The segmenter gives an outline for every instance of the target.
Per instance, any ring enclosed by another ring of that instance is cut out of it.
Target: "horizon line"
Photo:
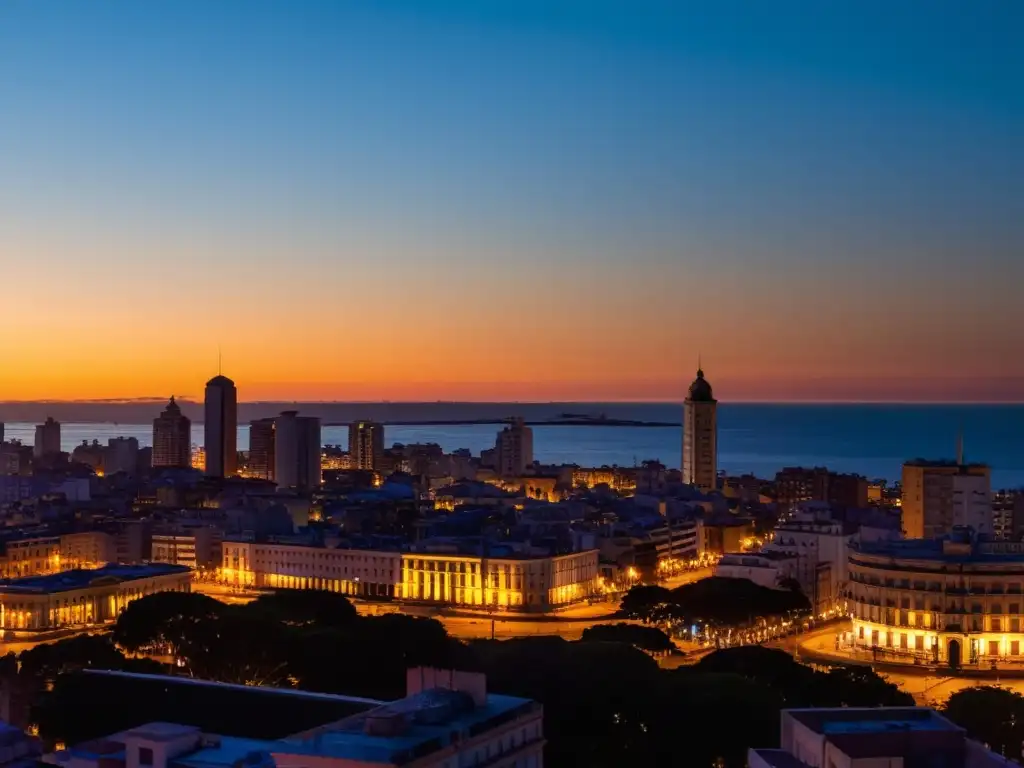
[[[458,399],[420,400],[300,400],[279,399],[240,400],[237,405],[258,405],[277,404],[300,405],[679,405],[683,405],[683,399],[658,399],[590,400],[463,400]],[[739,398],[716,401],[720,405],[873,405],[931,406],[945,405],[950,406],[1015,406],[1024,405],[1024,398],[1012,400],[960,400],[938,399],[909,400],[893,399],[805,399],[801,400]],[[51,405],[148,405],[168,402],[171,396],[129,398],[0,400],[0,406]],[[201,405],[204,399],[174,395],[175,401]]]

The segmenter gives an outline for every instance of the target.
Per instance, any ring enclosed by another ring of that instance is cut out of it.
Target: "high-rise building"
[[[33,455],[37,458],[45,456],[53,456],[61,453],[61,424],[49,416],[44,423],[36,426]]]
[[[139,441],[133,437],[118,437],[108,439],[104,464],[106,475],[112,475],[118,473],[133,475],[139,471]]]
[[[495,446],[495,462],[498,473],[503,477],[519,477],[534,463],[533,450],[533,436],[532,429],[525,425],[523,418],[517,417],[497,435]]]
[[[184,415],[172,396],[163,412],[153,421],[153,443],[152,466],[156,468],[189,468],[191,464],[191,421]]]
[[[712,387],[705,378],[703,370],[698,368],[697,377],[691,385],[687,397],[684,402],[683,414],[682,477],[684,483],[692,485],[705,492],[715,490],[717,483],[717,402],[713,396]]]
[[[978,533],[993,534],[990,482],[990,468],[983,464],[964,464],[962,456],[956,461],[927,461],[920,458],[903,464],[901,510],[903,531],[907,538],[933,538],[947,534],[956,526],[970,526]]]
[[[233,381],[223,375],[218,375],[206,383],[204,405],[204,428],[205,474],[214,477],[229,477],[237,474],[237,390]]]
[[[321,434],[320,419],[313,417],[300,417],[297,411],[286,411],[276,418],[274,428],[275,480],[279,487],[305,490],[316,489],[321,484]]]
[[[380,423],[369,421],[351,422],[349,429],[349,452],[353,469],[364,470],[381,470],[381,462],[384,452],[384,426]]]
[[[787,467],[776,474],[774,485],[777,508],[783,512],[793,512],[802,502],[815,501],[825,502],[839,507],[860,509],[868,506],[868,484],[866,478],[858,475],[834,473],[823,467],[806,468],[800,467]]]
[[[265,418],[250,422],[249,431],[248,473],[250,477],[268,480],[275,480],[275,418]]]

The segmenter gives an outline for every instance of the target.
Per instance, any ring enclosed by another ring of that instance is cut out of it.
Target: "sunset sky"
[[[196,395],[217,368],[218,349],[244,400],[678,400],[701,358],[719,397],[740,400],[1024,400],[1024,3],[1007,1],[661,2],[422,0],[403,2],[215,0],[25,0],[0,3],[0,400]]]

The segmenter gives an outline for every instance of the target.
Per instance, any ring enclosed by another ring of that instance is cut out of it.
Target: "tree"
[[[246,607],[246,611],[272,621],[277,621],[293,626],[314,627],[343,627],[351,625],[358,617],[356,609],[346,597],[338,593],[322,590],[280,589],[268,594],[261,595]]]
[[[118,618],[113,631],[114,641],[130,653],[160,647],[167,648],[175,658],[193,659],[201,655],[205,646],[209,644],[214,621],[227,611],[228,606],[208,596],[196,593],[167,591],[157,593],[132,601]]]
[[[297,656],[293,631],[281,622],[268,620],[259,614],[248,612],[243,608],[235,607],[189,631],[192,641],[185,648],[187,664],[192,674],[202,678],[243,685],[260,686],[288,686],[289,662]],[[199,637],[203,638],[201,642],[194,642]]]
[[[951,695],[944,708],[944,714],[952,721],[966,730],[969,737],[985,744],[992,750],[1004,756],[1015,760],[1020,757],[1024,743],[1024,696],[1015,691],[993,686],[963,688]]]
[[[672,593],[664,587],[649,585],[638,585],[633,587],[624,595],[619,608],[626,617],[642,621],[646,623],[660,623],[665,617],[665,610],[672,602]]]
[[[667,634],[658,628],[625,623],[597,625],[584,629],[581,639],[584,642],[617,642],[626,643],[638,649],[654,653],[665,652],[678,652],[678,648]]]
[[[488,678],[488,690],[535,699],[545,706],[546,761],[553,765],[585,765],[601,768],[614,766],[663,764],[657,753],[657,743],[650,726],[658,699],[650,694],[658,686],[660,671],[655,661],[646,654],[622,643],[569,642],[557,637],[537,637],[502,641],[479,641],[472,645]]]
[[[655,764],[682,766],[706,766],[723,765],[729,768],[746,768],[748,750],[752,747],[773,747],[778,745],[780,713],[784,705],[782,697],[776,689],[738,675],[727,673],[710,673],[691,667],[682,667],[677,670],[662,672],[663,684],[648,695],[658,697],[652,729],[660,749],[668,759],[663,758]]]

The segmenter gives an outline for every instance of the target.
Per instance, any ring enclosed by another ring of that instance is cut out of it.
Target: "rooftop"
[[[787,711],[793,718],[818,734],[829,736],[844,734],[861,734],[915,731],[945,731],[958,733],[962,730],[932,709],[920,707],[850,708],[831,709],[792,709]]]
[[[292,734],[339,720],[381,705],[379,700],[274,687],[235,685],[185,677],[87,669],[62,675],[54,690],[54,705],[66,721],[61,728],[68,742],[81,749],[88,740],[107,740],[109,734],[118,734],[144,723],[174,723],[197,728],[203,732],[246,739],[282,739]],[[95,701],[104,701],[104,707],[90,706]]]
[[[449,690],[431,689],[360,714],[339,723],[334,728],[318,731],[309,738],[291,738],[284,740],[303,753],[326,755],[331,757],[386,764],[399,764],[444,748],[454,740],[471,738],[479,733],[538,710],[538,705],[531,700],[488,693],[484,705],[475,706],[469,694]],[[391,735],[372,734],[373,722],[388,722],[401,721],[401,726]]]
[[[955,460],[946,459],[936,460],[931,460],[920,458],[917,458],[904,461],[904,466],[927,468],[959,469],[961,471],[989,469],[988,465],[981,463],[961,463]]]
[[[864,541],[851,544],[851,555],[861,554],[896,559],[959,563],[995,564],[1018,563],[1024,566],[1024,542],[996,541],[975,537],[970,531],[954,529],[953,533],[945,537],[930,539],[895,539]]]
[[[275,736],[274,731],[262,731],[266,738],[252,738],[261,731],[251,726],[244,735],[210,736],[195,742],[196,748],[172,760],[173,768],[230,768],[244,762],[260,763],[254,757],[261,754],[303,756],[352,761],[360,764],[403,765],[526,715],[539,716],[541,706],[528,699],[491,694],[475,703],[471,693],[441,688],[429,688],[397,701],[384,704],[361,699],[350,700],[360,707],[343,714],[342,719],[326,717],[316,726],[291,736]],[[60,755],[63,763],[74,757],[123,757],[125,742],[134,738],[156,741],[171,741],[213,731],[210,722],[199,723],[183,701],[176,701],[180,716],[192,717],[192,726],[157,721],[78,744]],[[157,676],[114,673],[100,673],[120,679],[153,678],[177,687],[178,680]],[[252,713],[262,708],[254,701],[243,707],[238,722],[252,718]],[[298,701],[311,696],[301,691],[278,690],[277,694]],[[200,681],[193,682],[214,694],[223,687]],[[347,701],[346,697],[312,694],[316,698]],[[250,689],[250,695],[267,697],[267,689]],[[152,710],[154,703],[150,701],[143,709]]]
[[[71,591],[85,588],[93,585],[112,584],[160,576],[190,573],[190,568],[184,566],[160,563],[152,563],[143,565],[123,565],[113,564],[94,569],[74,569],[53,574],[12,579],[0,582],[0,593],[17,594],[44,594]]]

